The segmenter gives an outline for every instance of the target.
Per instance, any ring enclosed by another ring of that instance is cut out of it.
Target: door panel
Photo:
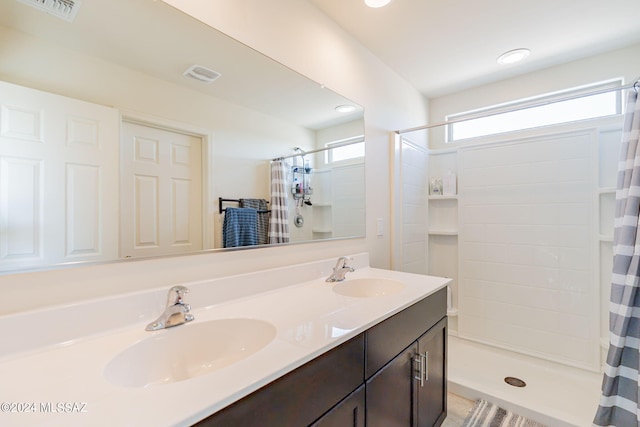
[[[121,206],[121,252],[124,257],[133,257],[180,253],[196,251],[203,249],[202,238],[202,142],[201,138],[181,133],[128,122],[123,122]]]
[[[0,270],[6,270],[67,262],[111,260],[117,257],[118,203],[119,114],[114,109],[0,81]]]

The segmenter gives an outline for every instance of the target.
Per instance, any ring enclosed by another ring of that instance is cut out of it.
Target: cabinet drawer
[[[253,426],[260,427],[308,426],[363,383],[364,333],[311,361],[198,423],[197,426],[216,426],[225,427],[236,426],[249,427]]]
[[[370,377],[409,345],[446,315],[446,287],[389,318],[365,332],[366,337],[365,379]]]

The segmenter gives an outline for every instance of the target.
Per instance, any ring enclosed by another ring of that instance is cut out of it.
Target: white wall
[[[156,287],[165,287],[177,283],[207,277],[214,277],[365,251],[370,252],[372,265],[386,269],[390,265],[389,234],[389,131],[423,124],[427,115],[426,101],[421,95],[310,3],[293,0],[247,1],[222,0],[215,2],[218,29],[357,102],[365,107],[367,166],[367,238],[326,242],[283,247],[221,252],[194,256],[123,262],[17,275],[0,276],[0,314],[72,302],[78,300]],[[173,111],[158,95],[157,86],[162,83],[116,69],[108,69],[112,73],[102,92],[96,93],[89,87],[80,70],[70,68],[67,75],[70,81],[86,82],[77,86],[76,92],[69,95],[83,99],[92,93],[90,101],[110,105],[118,99],[118,105],[143,113],[151,104],[155,115],[171,118]],[[28,82],[10,78],[16,64],[28,66],[50,57],[47,51],[38,57],[29,55],[1,63],[0,78],[20,84]],[[196,116],[188,112],[173,119],[191,123],[204,123],[212,118],[210,106]],[[105,78],[103,62],[93,59],[93,78]],[[179,105],[189,105],[193,98],[177,92],[171,95],[180,100]],[[383,218],[385,231],[384,236],[376,236],[376,218]],[[239,127],[231,113],[220,112],[221,119]],[[10,42],[1,34],[0,49],[7,53]],[[134,100],[128,96],[133,86],[139,95]],[[273,128],[278,135],[283,131],[279,124]],[[255,155],[264,158],[273,154],[260,152]],[[33,66],[34,76],[40,68]],[[14,48],[11,53],[19,54]]]
[[[364,130],[362,127],[362,123],[360,120],[356,120],[338,125],[321,129],[316,132],[316,148],[319,149],[324,148],[327,143],[335,142],[363,135]],[[325,156],[321,155],[319,160],[322,160]]]

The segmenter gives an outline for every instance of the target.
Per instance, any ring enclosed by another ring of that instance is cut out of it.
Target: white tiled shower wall
[[[427,153],[425,149],[421,149],[406,142],[402,142],[400,146],[401,177],[402,213],[403,220],[402,227],[402,245],[400,249],[402,253],[402,265],[394,267],[403,271],[421,274],[426,274],[428,266],[427,259],[427,232],[424,219],[427,215],[427,193],[425,184],[427,180],[427,168],[424,167],[427,162]]]
[[[432,151],[429,162],[430,175],[452,169],[458,173],[458,197],[449,199],[430,196],[429,205],[429,273],[454,277],[454,308],[459,308],[458,318],[452,316],[451,329],[462,337],[531,355],[595,371],[601,368],[600,342],[606,343],[607,327],[607,307],[612,227],[613,193],[621,121],[620,117],[575,125],[568,125],[529,132],[524,136],[512,137],[447,151]]]
[[[591,191],[594,186],[592,175],[596,132],[588,131],[511,142],[474,149],[463,150],[461,154],[460,235],[460,305],[459,334],[482,341],[586,367],[597,366],[597,343],[599,336],[597,311],[592,310],[598,297],[591,272],[590,235],[593,224]]]
[[[362,190],[362,183],[364,180],[364,163],[350,164],[352,165],[334,166],[332,170],[331,178],[332,182],[332,227],[333,237],[340,237],[364,235],[366,233],[365,226],[365,195]]]

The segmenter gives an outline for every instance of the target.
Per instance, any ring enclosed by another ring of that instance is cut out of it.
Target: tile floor
[[[459,396],[452,393],[448,393],[447,400],[447,417],[441,427],[461,427],[463,424],[469,412],[473,407],[475,402]]]

